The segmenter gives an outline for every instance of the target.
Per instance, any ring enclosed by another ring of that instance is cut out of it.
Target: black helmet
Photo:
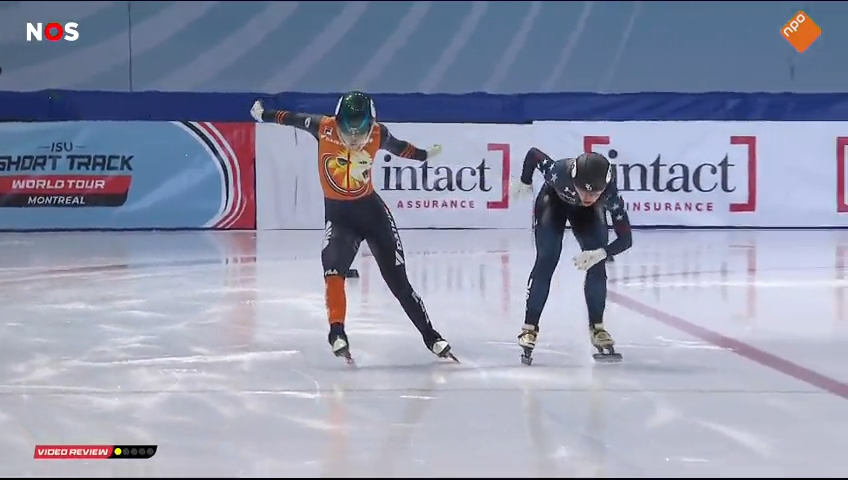
[[[367,142],[373,127],[376,123],[376,112],[373,100],[366,94],[356,91],[352,91],[341,96],[336,106],[335,117],[342,141],[350,147],[357,148],[362,148]]]
[[[588,192],[602,192],[610,182],[612,178],[612,169],[609,160],[602,154],[593,152],[581,154],[575,159],[571,174],[574,181],[575,188]]]

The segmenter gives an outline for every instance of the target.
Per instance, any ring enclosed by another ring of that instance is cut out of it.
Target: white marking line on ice
[[[667,281],[627,281],[616,285],[631,288],[699,288],[732,287],[788,288],[806,288],[819,289],[823,287],[843,287],[848,286],[848,279],[786,280],[743,280],[729,280]]]

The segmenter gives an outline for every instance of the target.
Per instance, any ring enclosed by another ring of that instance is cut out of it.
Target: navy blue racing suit
[[[531,148],[525,157],[521,177],[521,183],[531,184],[535,170],[541,171],[545,182],[535,201],[533,227],[536,252],[535,262],[528,281],[525,317],[525,324],[537,326],[549,294],[553,274],[560,259],[566,223],[570,223],[576,240],[583,251],[604,248],[608,259],[625,251],[632,246],[631,226],[623,200],[618,191],[614,180],[610,183],[597,202],[590,206],[583,206],[576,191],[571,173],[575,158],[555,160],[537,148]],[[587,269],[584,285],[584,291],[590,326],[603,322],[607,293],[606,259]],[[609,236],[604,210],[610,211],[616,238],[612,243],[608,243]]]

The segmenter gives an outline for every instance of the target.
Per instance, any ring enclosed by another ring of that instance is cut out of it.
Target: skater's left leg
[[[398,301],[406,314],[420,333],[427,347],[436,355],[446,357],[450,352],[450,346],[433,327],[423,301],[410,284],[405,266],[405,256],[399,233],[393,217],[386,204],[375,194],[375,201],[380,203],[374,207],[373,214],[369,218],[370,223],[365,238],[385,282],[387,286]]]
[[[589,328],[593,336],[593,343],[597,346],[612,346],[614,342],[607,332],[603,324],[607,295],[607,280],[606,259],[603,259],[588,269],[584,282],[584,294],[587,307]],[[595,207],[574,208],[570,219],[574,235],[582,251],[588,251],[604,248],[607,244],[609,233],[605,222],[597,213]]]

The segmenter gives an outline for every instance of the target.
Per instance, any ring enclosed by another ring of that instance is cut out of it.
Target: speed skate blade
[[[522,347],[521,362],[525,365],[531,365],[533,360],[532,356],[533,350],[532,348],[524,347]]]
[[[461,363],[457,357],[452,353],[449,353],[445,355],[447,356],[441,357],[443,358],[451,360],[455,362],[456,363]]]
[[[353,358],[348,348],[344,349],[334,353],[336,357],[344,359],[345,363],[349,365],[351,365],[355,364],[355,360]]]
[[[617,353],[597,353],[593,354],[593,360],[604,363],[617,363],[623,360],[622,354],[615,352]]]

